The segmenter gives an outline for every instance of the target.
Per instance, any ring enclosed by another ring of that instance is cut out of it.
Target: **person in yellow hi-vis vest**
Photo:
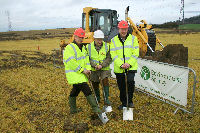
[[[111,75],[110,67],[111,59],[109,48],[109,44],[108,44],[103,41],[104,37],[104,33],[100,30],[98,30],[94,32],[94,41],[86,46],[90,60],[91,67],[92,67],[91,72],[90,79],[92,82],[95,92],[98,102],[100,102],[100,93],[99,86],[100,80],[102,80],[104,96],[104,104],[106,105],[110,105],[110,102],[108,98],[109,96],[109,88],[108,77],[112,76]]]
[[[70,113],[72,114],[81,111],[81,109],[77,109],[76,104],[76,98],[80,92],[81,91],[83,92],[88,101],[92,108],[93,112],[98,113],[102,113],[102,112],[99,108],[95,100],[94,96],[92,96],[92,93],[87,83],[88,81],[87,75],[91,74],[91,67],[85,46],[82,45],[82,42],[85,35],[85,31],[81,28],[79,28],[75,30],[74,35],[74,39],[73,43],[67,45],[64,51],[63,57],[63,61],[65,66],[65,70],[66,76],[68,83],[73,85],[73,87],[70,93],[69,98]]]
[[[120,100],[122,104],[117,108],[120,110],[127,106],[126,90],[125,75],[125,71],[127,74],[128,94],[128,106],[132,108],[134,105],[132,100],[135,86],[134,77],[138,67],[137,59],[139,55],[139,46],[137,37],[134,36],[130,34],[128,34],[128,24],[126,21],[122,20],[123,21],[120,21],[118,25],[119,33],[118,35],[111,39],[110,50],[111,57],[114,62],[114,72],[116,76],[117,80],[118,87],[120,91]]]

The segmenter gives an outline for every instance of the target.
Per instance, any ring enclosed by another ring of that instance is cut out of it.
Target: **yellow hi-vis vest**
[[[91,70],[91,68],[89,60],[89,56],[87,56],[87,52],[85,46],[82,47],[82,52],[76,44],[72,43],[68,45],[67,45],[64,51],[63,57],[63,61],[65,66],[65,71],[67,80],[69,84],[76,84],[86,82],[88,82],[88,79],[85,74],[82,73],[83,70]]]
[[[137,37],[134,36],[130,34],[129,35],[125,41],[124,44],[125,64],[126,62],[132,66],[128,69],[131,70],[137,70],[138,66],[137,59],[139,55],[139,46]],[[110,46],[110,51],[111,57],[114,62],[114,72],[117,73],[122,73],[126,71],[120,67],[122,66],[120,65],[124,64],[123,51],[123,45],[119,39],[117,34],[114,38],[112,38]]]
[[[98,53],[95,47],[94,40],[93,42],[89,44],[85,47],[87,47],[88,54],[90,58],[90,60],[91,60],[97,64],[98,65],[103,62],[106,58],[106,56],[109,50],[109,48],[108,44],[103,41],[103,44],[99,52]],[[110,69],[110,65],[108,66],[101,69],[102,70],[108,70]],[[92,67],[91,69],[92,71],[96,71],[95,68]]]

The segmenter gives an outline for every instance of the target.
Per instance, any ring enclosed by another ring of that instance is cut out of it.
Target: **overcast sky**
[[[180,16],[181,0],[0,0],[0,32],[4,31],[8,31],[8,18],[5,12],[9,10],[12,30],[38,30],[43,29],[62,28],[67,27],[65,28],[76,27],[81,27],[81,22],[82,12],[84,7],[93,7],[103,9],[110,9],[117,10],[119,16],[119,20],[124,19],[125,15],[125,7],[130,6],[129,16],[131,17],[134,23],[139,23],[140,20],[145,19],[149,23],[154,24],[158,24],[170,21],[178,20]],[[199,15],[200,12],[193,12],[187,13],[187,11],[200,11],[200,0],[185,0],[185,12],[186,10],[185,17],[187,18],[193,16]]]

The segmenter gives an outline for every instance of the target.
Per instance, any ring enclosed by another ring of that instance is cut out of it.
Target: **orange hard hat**
[[[79,28],[75,30],[74,35],[77,35],[79,37],[85,37],[85,31],[81,28]]]
[[[118,27],[119,28],[128,28],[128,23],[125,21],[123,20],[119,22]]]

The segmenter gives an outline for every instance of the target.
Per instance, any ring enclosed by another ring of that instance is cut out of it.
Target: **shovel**
[[[112,112],[112,107],[109,105],[105,105],[105,103],[104,101],[104,107],[103,108],[106,113],[108,112]],[[105,93],[103,84],[101,79],[100,78],[100,82],[103,89],[102,88],[103,92],[104,100],[105,102],[106,101]]]
[[[129,108],[128,105],[128,89],[127,76],[127,70],[125,70],[125,76],[126,90],[126,98],[127,100],[126,107],[123,107],[123,120],[133,120],[133,108]]]
[[[106,114],[106,112],[102,112],[104,113],[98,114],[99,119],[101,120],[103,124],[106,124],[109,120]],[[92,90],[94,93],[95,98],[98,108],[99,106],[99,105],[95,92],[92,84],[90,80],[89,82],[90,86],[91,86]],[[88,77],[88,79],[89,79],[89,78]]]
[[[125,78],[126,92],[126,98],[127,100],[126,107],[123,107],[123,120],[133,120],[133,108],[129,108],[128,105],[128,88],[127,77],[128,71],[129,70],[125,69]],[[124,62],[125,64],[125,60],[126,58],[125,57],[124,44],[123,42],[123,54]]]

